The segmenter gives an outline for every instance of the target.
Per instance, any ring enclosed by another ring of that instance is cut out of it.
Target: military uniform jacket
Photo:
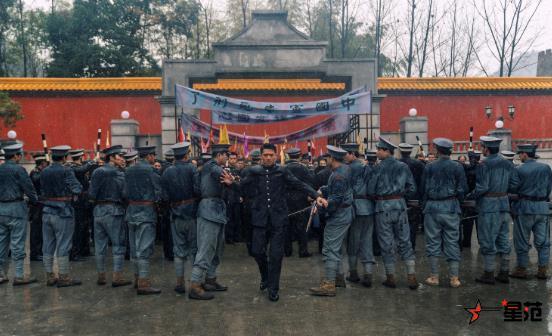
[[[38,195],[40,195],[41,194],[40,189],[40,178],[41,170],[37,167],[35,167],[30,173],[30,175],[29,175],[34,187],[37,194]]]
[[[416,185],[411,172],[407,165],[397,160],[393,156],[383,160],[374,167],[372,175],[368,184],[368,195],[376,199],[376,203],[375,212],[384,212],[392,210],[406,210],[406,203],[404,197],[413,197],[416,192]],[[391,196],[404,196],[399,199],[378,200],[378,198],[384,198]]]
[[[55,215],[62,217],[73,217],[73,208],[70,202],[48,201],[49,198],[71,197],[80,194],[82,191],[82,187],[76,178],[74,172],[70,167],[64,166],[58,162],[53,162],[52,164],[43,170],[40,177],[41,185],[41,196],[45,199],[44,204],[43,213]]]
[[[297,211],[306,207],[309,205],[307,198],[309,194],[303,190],[299,190],[299,189],[288,186],[287,189],[287,202],[288,210],[291,212]],[[303,182],[307,184],[312,188],[314,188],[314,181],[312,173],[303,165],[296,160],[289,160],[286,164],[285,168],[289,171],[298,179]]]
[[[425,168],[421,183],[422,204],[424,213],[461,213],[460,204],[463,200],[468,188],[464,170],[460,163],[453,161],[448,157],[440,157],[439,159],[425,166]]]
[[[126,170],[125,176],[126,194],[130,204],[134,201],[159,202],[161,195],[160,176],[156,173],[154,168],[147,162],[141,159],[137,163]],[[135,223],[156,222],[156,214],[155,207],[151,205],[145,205],[129,204],[126,213],[126,221],[130,223]]]
[[[221,182],[220,178],[223,172],[223,168],[217,164],[215,160],[211,159],[204,164],[199,174],[199,181],[201,196],[201,200],[198,209],[198,216],[210,221],[225,225],[227,221],[225,200],[223,198],[223,188],[225,188]]]
[[[351,170],[349,166],[345,164],[343,164],[331,172],[327,186],[321,188],[322,193],[328,201],[328,205],[326,209],[327,225],[334,224],[349,224],[353,218],[353,211],[352,207],[353,201],[353,191],[350,184],[351,178]]]
[[[198,196],[199,189],[197,185],[197,168],[189,161],[176,161],[174,165],[166,169],[161,177],[162,195],[163,200],[169,202],[171,204],[171,211],[173,215],[184,218],[190,219],[194,219],[196,214],[196,202],[194,202],[194,198]],[[190,202],[185,204],[174,204],[186,200],[190,200]]]
[[[317,197],[317,193],[312,187],[298,179],[285,167],[275,165],[271,167],[255,166],[249,170],[247,175],[240,183],[241,192],[249,192],[250,194],[244,196],[251,198],[252,225],[258,227],[267,227],[269,216],[271,225],[276,227],[286,225],[288,220],[287,192],[288,188],[298,190],[314,199]]]
[[[552,171],[549,165],[537,161],[533,159],[530,159],[517,168],[516,171],[519,178],[519,183],[517,190],[519,200],[514,203],[514,213],[521,215],[549,215],[549,206],[547,202],[552,191]]]
[[[511,190],[515,190],[519,182],[515,169],[511,163],[507,160],[502,158],[496,154],[491,154],[485,160],[479,163],[476,170],[476,186],[472,196],[477,202],[477,210],[484,213],[503,212],[510,212],[510,206],[509,199],[507,195],[496,197],[495,194],[506,194]]]
[[[349,165],[351,171],[350,178],[351,176],[350,183],[353,192],[354,204],[353,202],[355,214],[363,216],[372,215],[374,212],[374,206],[372,200],[369,199],[367,193],[367,185],[369,181],[372,170],[370,166],[362,164],[358,159],[351,162]]]
[[[23,199],[23,195],[27,195],[31,203],[35,203],[37,200],[37,195],[35,189],[29,176],[23,167],[11,160],[7,160],[4,164],[0,165],[0,216],[7,216],[17,218],[26,218],[28,215],[28,209]]]
[[[404,157],[399,160],[407,165],[411,172],[413,176],[414,180],[416,184],[417,192],[412,195],[412,199],[421,199],[422,195],[421,194],[422,191],[421,186],[422,178],[426,164],[425,164],[418,160],[413,159],[410,157]]]
[[[90,183],[89,194],[89,199],[100,203],[94,207],[94,216],[97,217],[108,215],[117,216],[121,216],[125,214],[124,204],[126,197],[125,176],[123,172],[116,167],[110,164],[107,164],[93,171]]]
[[[330,168],[331,167],[326,166],[326,167],[318,172],[315,177],[315,188],[318,189],[322,187],[327,185],[329,178],[332,172]]]

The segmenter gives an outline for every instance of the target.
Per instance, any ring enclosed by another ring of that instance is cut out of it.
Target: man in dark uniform
[[[127,169],[136,164],[136,162],[138,158],[138,152],[136,151],[130,151],[126,153],[123,156],[125,160],[125,168]]]
[[[519,183],[518,176],[512,164],[498,155],[501,139],[495,137],[483,136],[480,139],[486,159],[481,163],[476,171],[476,189],[467,197],[476,200],[478,215],[478,240],[484,263],[484,273],[476,279],[477,282],[494,285],[495,280],[504,283],[509,283],[509,265],[511,249],[509,235],[509,229],[511,221],[508,191],[515,191]],[[500,260],[499,273],[495,278],[495,259],[498,254]]]
[[[552,171],[549,165],[535,160],[537,146],[532,144],[518,144],[517,149],[520,159],[524,163],[516,169],[519,178],[518,199],[514,204],[514,211],[516,215],[514,223],[514,244],[517,256],[517,267],[510,277],[521,279],[528,279],[527,269],[529,262],[529,252],[531,248],[530,239],[531,233],[533,233],[533,242],[538,254],[538,265],[536,277],[541,280],[548,280],[547,270],[550,256],[549,199],[552,189]]]
[[[70,277],[69,255],[71,251],[75,217],[72,203],[82,192],[82,186],[76,178],[73,170],[65,165],[70,147],[63,145],[51,148],[52,164],[43,170],[40,177],[41,185],[41,195],[44,201],[43,214],[43,261],[47,276],[47,286],[66,287],[80,285],[81,281]],[[53,271],[54,253],[56,253],[59,272],[59,277],[56,277]]]
[[[297,239],[299,246],[299,257],[303,258],[312,256],[308,250],[308,237],[305,226],[308,220],[309,212],[304,211],[289,217],[289,225],[287,225],[285,235],[285,247],[284,251],[286,256],[291,256],[293,252],[293,237]],[[313,176],[306,166],[298,162],[301,155],[300,149],[296,148],[291,148],[286,151],[290,159],[286,163],[286,167],[296,178],[314,188],[314,183]],[[310,206],[307,197],[307,193],[290,187],[287,192],[287,205],[289,213],[293,213]]]
[[[401,157],[400,161],[406,164],[409,168],[414,178],[416,185],[416,190],[420,191],[421,181],[425,166],[421,161],[412,159],[411,154],[413,150],[413,146],[406,143],[401,143],[399,146]],[[422,209],[419,207],[410,207],[408,210],[408,219],[410,227],[410,238],[413,250],[415,250],[416,244],[416,233],[423,223],[423,218]],[[420,200],[421,195],[417,192],[411,196],[416,200]]]
[[[461,240],[461,247],[471,248],[471,243],[474,223],[477,227],[477,212],[474,206],[473,208],[463,208],[463,218],[461,222],[462,229]],[[468,151],[469,164],[464,165],[469,194],[475,190],[476,182],[476,171],[480,161],[481,151]]]
[[[42,205],[38,203],[30,204],[30,213],[29,213],[31,222],[30,227],[30,259],[33,261],[42,261]],[[35,167],[30,173],[30,177],[37,194],[40,195],[40,175],[43,169],[47,167],[49,164],[44,154],[33,155],[35,162]]]
[[[276,147],[272,144],[263,144],[261,148],[261,165],[252,167],[247,176],[241,181],[240,185],[244,190],[253,192],[248,197],[252,199],[252,216],[253,232],[252,251],[259,268],[261,276],[260,290],[268,289],[268,299],[276,302],[279,298],[279,284],[282,260],[284,253],[284,229],[288,223],[287,212],[287,190],[292,189],[300,191],[305,197],[310,196],[313,200],[317,198],[317,192],[306,183],[295,177],[287,167],[276,165]]]
[[[375,263],[372,244],[373,240],[374,214],[374,208],[372,200],[369,199],[366,192],[366,188],[371,175],[371,167],[367,165],[363,165],[358,158],[359,154],[359,145],[354,143],[340,145],[346,151],[345,162],[349,165],[351,172],[351,176],[350,184],[353,191],[353,200],[354,217],[347,238],[347,249],[349,268],[349,275],[346,280],[353,282],[360,282],[361,280],[358,274],[357,267],[357,263],[359,256],[364,268],[364,273],[362,283],[365,287],[371,287],[372,279],[373,267]]]
[[[128,286],[132,282],[124,279],[122,272],[126,249],[125,242],[126,232],[124,224],[124,217],[125,211],[124,207],[126,186],[125,188],[125,175],[120,169],[124,162],[122,155],[123,150],[121,145],[116,145],[102,150],[105,155],[106,164],[94,171],[91,179],[89,197],[96,204],[93,210],[94,220],[95,254],[96,264],[98,274],[97,285],[106,285],[105,255],[107,251],[108,243],[111,242],[113,258],[113,268],[112,287]]]
[[[155,160],[155,146],[146,146],[137,148],[140,159],[136,164],[126,170],[125,177],[128,201],[128,206],[124,220],[128,223],[130,244],[131,260],[134,264],[135,276],[135,285],[138,295],[160,294],[161,290],[153,287],[149,277],[149,260],[153,254],[154,243],[155,239],[156,211],[156,204],[160,199],[161,194],[160,177],[154,170],[152,165]]]
[[[197,168],[188,160],[190,142],[183,142],[171,146],[175,159],[175,163],[164,171],[161,179],[162,191],[162,197],[170,206],[172,238],[173,240],[174,262],[176,277],[176,285],[174,289],[177,293],[181,294],[185,293],[184,269],[185,263],[189,256],[193,261],[197,251],[197,237],[196,232],[197,228],[195,219],[196,213],[196,198],[199,194],[199,190],[196,178]]]
[[[233,244],[240,241],[241,214],[240,211],[240,195],[238,191],[228,188],[225,191],[225,199],[227,203],[228,221],[225,228],[225,236],[227,244]],[[229,171],[234,177],[240,177],[237,167],[237,153],[233,152],[229,153],[228,165],[225,169]]]
[[[73,170],[77,179],[82,187],[82,191],[78,198],[73,202],[73,206],[75,214],[75,229],[73,235],[73,246],[70,257],[71,261],[78,261],[90,255],[90,234],[91,220],[92,218],[90,206],[87,200],[87,196],[89,185],[90,172],[96,163],[93,161],[83,162],[82,158],[84,154],[84,150],[82,149],[69,150],[72,161],[67,164],[73,169]]]
[[[253,230],[251,214],[252,199],[257,195],[254,195],[254,190],[246,190],[243,188],[239,191],[241,192],[242,206],[242,233],[245,240],[248,252],[251,257],[252,255],[252,236]],[[254,166],[259,165],[260,159],[260,151],[256,149],[250,153],[251,160],[251,164],[243,169],[240,174],[240,179],[243,180],[249,173]],[[247,187],[251,189],[253,188]]]
[[[213,159],[206,162],[199,173],[201,197],[198,209],[197,224],[197,253],[193,263],[191,279],[191,287],[189,293],[189,299],[208,300],[215,298],[210,292],[219,291],[225,291],[229,288],[217,282],[217,269],[221,261],[225,243],[224,236],[227,219],[226,204],[223,198],[223,184],[230,186],[234,180],[233,176],[223,168],[228,160],[228,144],[212,144],[211,148]]]
[[[317,296],[336,296],[336,279],[340,271],[339,266],[342,260],[342,245],[353,219],[353,192],[350,185],[351,175],[350,167],[343,163],[344,158],[347,152],[340,148],[328,145],[327,148],[331,158],[329,166],[331,167],[332,171],[326,187],[322,187],[322,194],[326,197],[317,199],[318,206],[324,207],[327,211],[327,216],[326,225],[324,231],[324,242],[322,253],[325,266],[325,274],[320,283],[319,287],[310,288],[311,294]]]
[[[172,261],[174,260],[173,241],[172,233],[171,216],[171,211],[170,207],[167,203],[161,202],[158,207],[159,226],[158,227],[163,244],[164,259]],[[165,161],[162,162],[162,170],[159,172],[161,176],[166,169],[173,166],[174,160],[174,152],[172,148],[165,151],[164,155]]]
[[[459,243],[459,229],[461,209],[460,205],[467,191],[467,185],[464,170],[460,163],[449,159],[454,144],[450,139],[442,138],[435,138],[433,142],[437,151],[438,159],[426,165],[423,177],[420,192],[422,196],[424,216],[424,228],[426,247],[426,254],[429,260],[431,272],[425,283],[431,286],[439,286],[439,257],[444,254],[449,265],[450,286],[457,289],[461,284],[459,277],[459,265],[461,257]]]
[[[328,163],[324,168],[319,171],[315,176],[315,189],[318,190],[323,187],[327,185],[329,178],[332,172],[332,169]],[[326,218],[325,214],[324,209],[320,209],[319,214],[320,227],[318,230],[318,247],[319,253],[322,253],[324,238],[324,230],[326,223]],[[328,161],[330,158],[329,154],[325,154],[323,157]]]
[[[12,256],[15,266],[14,286],[30,284],[38,281],[33,277],[25,276],[24,271],[24,261],[26,256],[25,247],[28,217],[28,209],[23,198],[25,194],[32,204],[37,202],[37,195],[30,178],[23,167],[18,164],[22,157],[23,152],[22,148],[24,144],[18,143],[4,147],[6,162],[0,165],[0,275],[0,284],[8,282],[7,276],[4,271],[4,265],[7,255],[8,247],[11,247]]]
[[[377,158],[376,151],[372,149],[366,149],[365,152],[365,158],[367,162],[367,166],[368,165],[372,167],[377,164]]]
[[[416,185],[411,172],[407,165],[395,159],[393,155],[397,146],[380,136],[379,141],[377,155],[380,162],[374,169],[372,177],[369,182],[367,194],[376,200],[375,205],[377,233],[387,279],[382,285],[391,288],[396,288],[395,273],[395,244],[398,248],[398,251],[407,268],[407,281],[410,289],[418,289],[418,284],[415,274],[415,255],[411,244],[405,197],[411,197],[416,191]]]

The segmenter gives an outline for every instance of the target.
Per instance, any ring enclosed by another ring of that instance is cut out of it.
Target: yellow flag
[[[264,131],[264,143],[269,143],[269,136],[266,131],[265,129]]]
[[[220,131],[219,138],[219,144],[230,144],[230,141],[228,135],[228,131],[226,125],[227,124],[224,124]]]
[[[364,142],[362,138],[361,137],[360,133],[361,132],[357,133],[357,143],[359,146],[359,154],[360,152],[363,156],[365,151],[364,146]]]

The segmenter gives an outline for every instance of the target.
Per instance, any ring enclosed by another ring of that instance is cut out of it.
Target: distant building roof
[[[552,77],[479,77],[445,78],[440,77],[438,78],[378,78],[378,90],[383,93],[393,92],[426,91],[432,92],[453,91],[457,92],[464,91],[539,91],[543,90],[548,91],[552,90]]]
[[[265,91],[283,90],[287,91],[308,90],[345,90],[345,83],[324,83],[319,79],[220,79],[215,83],[194,83],[193,88],[198,90],[213,91],[247,91],[251,90],[258,91]]]
[[[157,77],[120,77],[118,78],[0,78],[0,91],[93,91],[161,91],[161,78]]]

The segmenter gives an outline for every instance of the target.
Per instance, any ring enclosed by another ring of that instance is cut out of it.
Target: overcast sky
[[[532,50],[539,51],[547,49],[552,49],[552,24],[549,22],[552,17],[552,0],[543,0],[539,10],[536,14],[534,21],[532,25],[532,30],[528,32],[528,35],[539,35]],[[33,8],[50,8],[51,4],[51,0],[24,0],[25,4]],[[406,15],[408,0],[394,0],[394,5],[400,9],[402,6]],[[224,8],[224,4],[227,0],[199,0],[204,3],[211,1],[218,4],[223,4],[218,8]],[[362,11],[368,11],[368,6],[365,5],[370,1],[368,0],[360,0]],[[447,0],[436,0],[437,6],[442,5],[447,3]],[[481,55],[482,57],[487,58],[486,62],[492,62],[490,55]],[[460,0],[460,3],[472,4],[472,0]],[[363,13],[359,16],[364,17],[368,16],[367,13]],[[492,1],[503,1],[501,0],[489,0]],[[73,0],[65,0],[70,2]]]

